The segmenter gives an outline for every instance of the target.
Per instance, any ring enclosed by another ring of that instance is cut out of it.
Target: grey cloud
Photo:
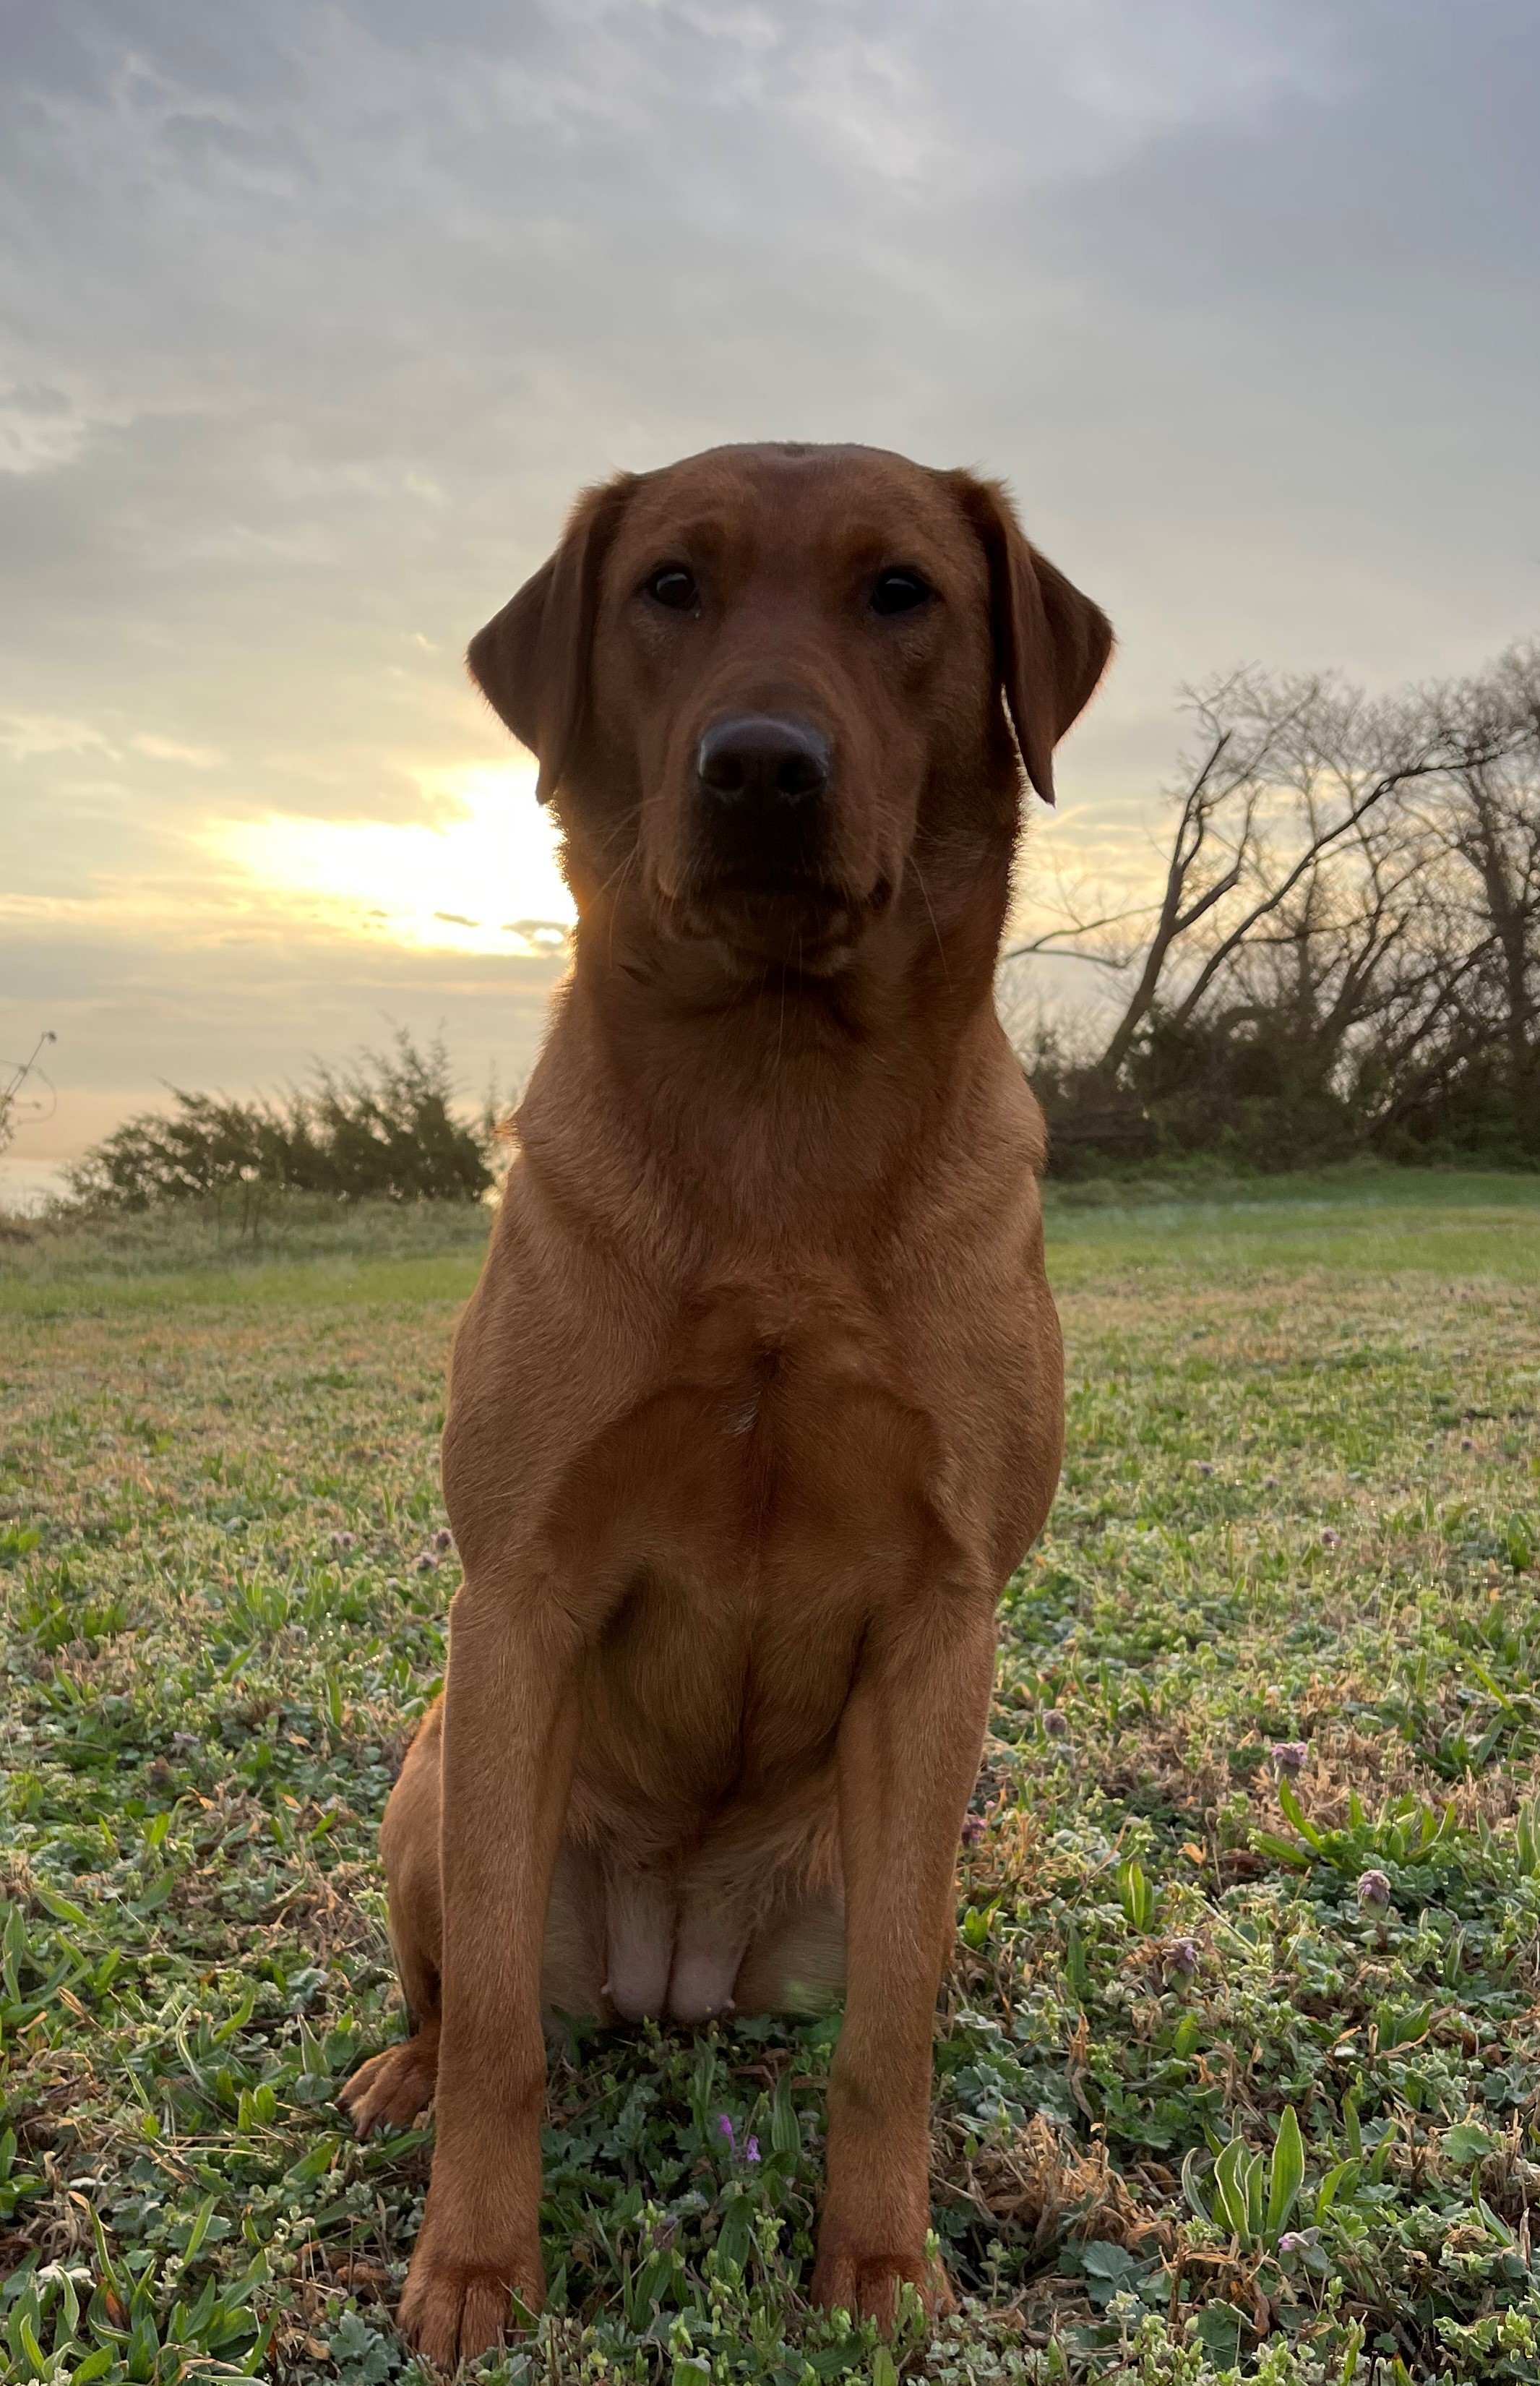
[[[6,820],[33,892],[181,866],[202,820],[273,810],[343,819],[421,817],[414,761],[505,750],[460,675],[464,639],[544,553],[578,483],[731,436],[854,436],[1008,471],[1042,544],[1110,606],[1123,636],[1117,673],[1068,757],[1062,836],[1101,842],[1148,813],[1172,742],[1172,685],[1234,659],[1341,663],[1382,680],[1468,664],[1535,622],[1540,571],[1534,453],[1536,158],[1527,118],[1540,57],[1540,19],[1521,0],[373,0],[319,9],[302,0],[214,11],[191,0],[63,0],[5,12],[0,84],[0,715],[76,722],[86,746],[30,750],[5,763]],[[195,772],[144,741],[224,756]]]

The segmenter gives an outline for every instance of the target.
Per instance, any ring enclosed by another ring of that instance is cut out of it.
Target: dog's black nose
[[[765,714],[739,714],[721,719],[706,731],[697,747],[696,769],[701,785],[723,806],[766,804],[795,810],[810,806],[827,791],[833,758],[827,738],[808,722]]]

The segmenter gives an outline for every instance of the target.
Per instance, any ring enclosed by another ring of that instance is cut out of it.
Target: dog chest
[[[859,1598],[873,1566],[901,1564],[922,1530],[936,1448],[930,1419],[909,1392],[888,1337],[848,1288],[823,1284],[760,1289],[726,1286],[692,1302],[628,1405],[571,1457],[552,1522],[586,1577],[630,1589],[643,1572],[689,1587],[717,1613],[729,1609],[746,1620],[811,1599]]]

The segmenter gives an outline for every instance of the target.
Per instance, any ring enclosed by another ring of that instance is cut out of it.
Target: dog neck
[[[706,939],[684,941],[667,934],[635,891],[602,895],[583,907],[572,970],[547,1047],[519,1116],[525,1158],[590,1212],[655,1195],[658,1210],[706,1224],[717,1242],[737,1224],[763,1240],[769,1224],[786,1241],[870,1239],[873,1214],[944,1174],[1002,1093],[1019,1110],[1026,1088],[994,1014],[993,973],[1008,898],[1010,851],[1005,848],[961,872],[943,855],[908,874],[889,910],[828,976],[746,961]],[[603,1151],[602,1168],[578,1182],[577,1155]]]

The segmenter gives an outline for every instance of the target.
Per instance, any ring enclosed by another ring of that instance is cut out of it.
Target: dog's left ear
[[[579,496],[557,551],[470,642],[466,659],[471,677],[515,737],[536,756],[540,764],[537,796],[548,802],[575,750],[586,702],[593,634],[601,566],[636,476],[624,474]]]
[[[1101,609],[1030,545],[1021,531],[1005,486],[960,471],[946,476],[983,546],[989,569],[992,615],[998,680],[1028,776],[1040,797],[1051,806],[1055,800],[1052,749],[1087,704],[1108,663],[1113,642],[1112,628]]]

